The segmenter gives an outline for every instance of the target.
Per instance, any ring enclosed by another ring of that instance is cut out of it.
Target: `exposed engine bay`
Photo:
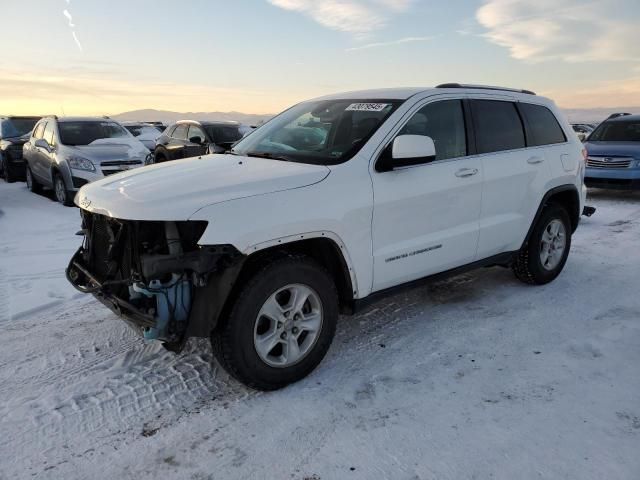
[[[231,288],[244,257],[231,246],[200,246],[197,242],[207,226],[207,222],[195,221],[178,221],[174,222],[121,220],[81,210],[83,229],[77,234],[84,235],[83,244],[73,257],[67,269],[67,278],[80,291],[93,294],[103,303],[122,317],[146,339],[157,340],[170,344],[178,344],[189,336],[208,336],[215,323],[223,302]]]

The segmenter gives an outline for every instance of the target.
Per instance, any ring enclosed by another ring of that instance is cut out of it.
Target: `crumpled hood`
[[[623,157],[632,157],[636,159],[640,159],[640,142],[588,142],[584,144],[589,155],[600,156]]]
[[[228,155],[208,155],[202,157],[161,163],[113,175],[87,185],[80,190],[75,199],[76,204],[83,209],[117,218],[133,220],[186,220],[198,210],[209,205],[236,199],[308,186],[321,181],[329,175],[330,171],[327,167],[274,160]]]
[[[149,152],[149,151],[140,141],[132,137],[130,138],[123,138],[103,139],[97,140],[88,145],[82,146],[65,146],[68,150],[86,158],[95,163],[100,163],[104,161],[131,160],[137,159],[144,160]]]

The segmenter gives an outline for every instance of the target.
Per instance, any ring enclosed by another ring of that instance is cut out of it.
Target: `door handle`
[[[544,162],[544,158],[536,156],[533,156],[527,160],[527,163],[532,164],[539,164],[543,162]]]
[[[464,168],[459,170],[454,174],[458,177],[463,178],[472,176],[477,174],[478,173],[478,169],[474,168]]]

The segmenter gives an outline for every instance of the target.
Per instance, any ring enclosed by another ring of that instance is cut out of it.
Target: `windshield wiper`
[[[291,162],[295,161],[292,158],[267,152],[248,152],[243,155],[250,157],[263,158]]]

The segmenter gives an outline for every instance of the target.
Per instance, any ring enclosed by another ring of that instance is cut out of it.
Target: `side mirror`
[[[50,150],[50,147],[46,140],[45,140],[42,138],[35,140],[34,146],[39,148],[43,148],[47,150]]]
[[[203,143],[203,139],[199,136],[189,137],[189,142],[196,144],[201,144]]]
[[[434,161],[436,158],[436,152],[435,145],[431,137],[419,135],[401,135],[396,137],[391,145],[386,149],[376,167],[377,171],[390,171],[402,167],[424,164]]]

